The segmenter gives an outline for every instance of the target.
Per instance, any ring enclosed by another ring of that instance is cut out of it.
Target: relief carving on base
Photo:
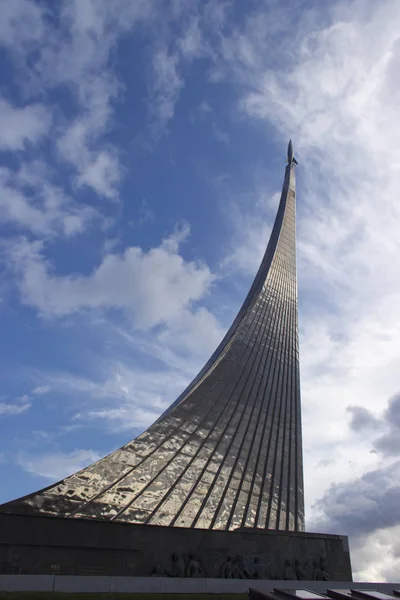
[[[319,560],[320,561],[314,560],[313,567],[313,574],[312,579],[318,581],[330,581],[331,575],[326,558],[322,555]]]
[[[281,563],[269,553],[244,555],[226,555],[219,567],[215,567],[215,572],[207,573],[199,554],[172,553],[171,558],[171,564],[169,568],[163,568],[159,562],[155,564],[151,576],[156,577],[196,578],[217,577],[226,579],[291,580],[295,581],[314,580],[326,581],[332,578],[326,557],[322,555],[316,558],[312,562],[307,558],[286,559]]]
[[[171,556],[171,565],[170,569],[163,569],[158,562],[154,567],[151,576],[154,577],[162,577],[164,576],[178,578],[204,578],[208,576],[204,568],[201,558],[191,553],[187,555],[182,553],[173,553]]]

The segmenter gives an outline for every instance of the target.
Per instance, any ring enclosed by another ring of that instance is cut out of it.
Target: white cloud
[[[220,128],[214,121],[212,124],[212,129],[215,139],[220,142],[226,145],[229,145],[230,141],[230,137],[228,133]]]
[[[212,112],[213,110],[211,106],[207,101],[203,101],[197,108],[197,112],[203,117],[208,114]]]
[[[108,364],[104,359],[102,362],[104,369],[108,374],[106,378],[99,377],[98,381],[75,377],[70,374],[56,374],[50,375],[54,389],[70,397],[75,397],[77,408],[75,419],[78,423],[87,424],[94,421],[103,421],[110,430],[115,431],[138,429],[142,430],[149,426],[168,406],[186,386],[188,381],[180,370],[170,371],[142,369],[119,363]]]
[[[245,194],[235,194],[231,189],[230,182],[219,182],[221,198],[230,198],[231,204],[227,217],[230,221],[233,234],[233,241],[226,256],[221,263],[223,268],[229,267],[230,271],[237,271],[246,275],[254,277],[265,251],[280,198],[280,192],[269,195],[265,193],[265,185],[255,185],[256,190],[251,190]]]
[[[32,399],[30,394],[25,393],[15,398],[14,402],[0,402],[0,415],[19,415],[23,413],[30,409],[32,405],[31,403]],[[50,386],[38,386],[31,391],[31,395],[38,396],[45,394],[50,390]]]
[[[376,582],[381,581],[394,582],[398,581],[398,576],[400,565],[399,548],[397,540],[399,539],[400,531],[400,525],[389,529],[384,529],[375,531],[369,535],[360,536],[352,541],[350,547],[352,561],[357,567],[354,580],[359,581],[371,581]]]
[[[39,104],[34,104],[19,108],[12,105],[3,99],[0,99],[0,149],[13,151],[22,150],[27,142],[34,143],[41,139],[44,135],[48,133],[51,123],[51,110]]]
[[[51,274],[50,263],[45,261],[41,254],[42,247],[40,243],[31,243],[23,239],[15,242],[9,249],[9,255],[15,267],[18,276],[22,300],[25,304],[35,307],[44,317],[60,317],[88,309],[101,309],[118,308],[133,313],[137,327],[146,328],[165,323],[178,322],[184,310],[190,309],[191,304],[203,298],[208,291],[215,277],[207,266],[199,262],[185,261],[178,251],[180,242],[188,235],[188,229],[182,228],[166,239],[160,245],[145,252],[138,247],[129,247],[121,254],[104,254],[101,264],[89,275],[59,276]]]
[[[0,415],[18,415],[24,413],[31,408],[32,404],[32,396],[39,396],[47,393],[52,389],[48,386],[38,386],[36,387],[28,393],[24,393],[15,398],[13,402],[0,402]],[[0,399],[5,400],[8,398],[4,396]]]
[[[103,151],[95,157],[93,161],[88,164],[85,170],[81,170],[77,180],[80,185],[86,185],[90,187],[100,195],[103,195],[109,198],[115,197],[115,188],[119,181],[120,177],[120,169],[117,158],[110,153],[111,152]]]
[[[192,355],[204,357],[207,352],[212,352],[217,347],[223,336],[224,330],[214,315],[203,306],[196,310],[181,310],[178,317],[171,320],[169,327],[161,331],[157,337],[157,341],[161,344],[177,351],[184,351],[189,348]]]
[[[110,328],[105,338],[119,349],[111,355],[98,350],[92,357],[92,376],[80,377],[68,372],[53,372],[41,373],[40,377],[50,382],[55,399],[66,398],[74,413],[73,425],[81,427],[100,421],[100,428],[116,432],[131,430],[144,430],[169,406],[188,384],[195,373],[197,362],[188,351],[181,354],[175,352],[174,346],[169,346],[168,339],[159,341],[152,336],[148,337],[135,331],[128,333],[126,328],[120,331]],[[123,349],[127,342],[128,352]],[[116,353],[120,357],[116,361]],[[195,341],[191,338],[192,346]],[[209,348],[205,352],[213,350]]]
[[[65,2],[49,8],[49,12],[56,13],[59,20],[59,27],[55,28],[46,17],[46,10],[32,7],[32,3],[17,1],[6,4],[3,42],[18,62],[22,75],[20,83],[28,95],[42,94],[61,86],[73,96],[77,108],[75,116],[64,118],[59,124],[58,146],[60,158],[70,164],[76,171],[75,186],[89,186],[100,196],[113,199],[118,197],[117,187],[122,174],[117,148],[105,143],[104,137],[107,132],[113,112],[113,105],[123,89],[109,65],[110,55],[121,36],[152,15],[152,2],[139,0],[132,3],[121,0],[112,3],[101,0],[84,0]],[[34,117],[39,117],[38,108],[32,107],[23,114],[30,135],[39,134],[32,123]],[[13,139],[7,127],[3,136],[8,144],[24,139],[21,132],[18,139],[19,125]],[[33,29],[29,36],[28,23]]]
[[[22,404],[6,403],[0,403],[0,415],[18,415],[24,412],[29,409],[31,405],[27,402],[28,398],[22,398]]]
[[[22,229],[44,237],[59,234],[70,236],[80,233],[85,230],[90,223],[100,218],[99,214],[94,208],[77,203],[60,188],[51,183],[51,175],[43,164],[39,162],[26,163],[18,172],[5,168],[0,168],[0,222],[10,223]]]
[[[203,38],[198,15],[192,17],[179,40],[178,44],[180,51],[186,59],[187,58],[198,57],[204,53],[203,42]]]
[[[103,196],[109,199],[117,199],[116,189],[121,177],[121,169],[116,151],[111,149],[105,149],[98,151],[91,150],[91,140],[100,134],[106,126],[108,118],[108,110],[97,119],[93,114],[88,118],[78,118],[67,128],[65,132],[58,140],[58,149],[62,158],[76,168],[78,173],[74,183],[77,187],[88,186],[94,190],[99,196]]]
[[[75,93],[81,108],[79,116],[68,125],[59,141],[59,149],[61,157],[73,165],[77,172],[76,184],[90,186],[98,195],[112,199],[118,197],[117,188],[122,172],[117,149],[103,143],[102,137],[107,131],[113,111],[113,105],[122,91],[122,87],[109,65],[110,56],[121,36],[152,15],[152,2],[139,1],[131,3],[122,0],[112,3],[101,0],[76,0],[62,5],[61,12],[61,23],[69,35],[60,38],[58,32],[52,32],[52,42],[43,53],[39,62],[40,75],[50,86],[65,84]]]
[[[200,365],[205,362],[221,340],[224,332],[214,317],[202,307],[196,311],[181,310],[178,321],[174,320],[164,327],[148,332],[136,330],[129,321],[124,320],[121,326],[113,326],[109,321],[95,320],[91,327],[86,327],[85,337],[97,336],[96,346],[86,358],[88,375],[77,376],[70,372],[43,372],[27,375],[37,381],[47,381],[52,391],[52,401],[59,402],[64,398],[75,415],[74,425],[81,427],[96,425],[115,432],[135,429],[134,434],[148,426],[173,402],[195,376]]]
[[[28,394],[23,394],[17,398],[18,401],[23,403],[26,404],[29,400],[30,399]]]
[[[226,17],[227,4],[211,1],[203,3],[200,10],[193,4],[175,2],[171,4],[162,16],[163,25],[159,27],[159,40],[152,57],[152,69],[149,88],[149,110],[153,123],[153,134],[160,134],[174,115],[176,106],[185,83],[184,73],[189,64],[197,59],[205,59],[214,58],[215,50],[211,42],[213,35],[220,36],[222,27]],[[220,129],[217,124],[214,124],[214,133],[217,139],[224,143],[228,143],[228,134]],[[203,114],[210,109],[206,101],[202,103],[200,110]],[[174,28],[164,27],[169,20],[174,24]],[[179,23],[179,36],[174,30]]]
[[[21,455],[17,458],[17,462],[21,468],[28,472],[45,478],[51,480],[59,480],[66,477],[79,470],[100,459],[100,456],[94,450],[76,449],[66,453],[56,451],[34,456]]]
[[[2,17],[0,23],[0,44],[12,47],[14,51],[20,51],[22,46],[36,42],[41,39],[44,33],[43,12],[43,8],[39,5],[28,0],[13,0],[13,2],[8,2],[8,0],[1,0],[0,7]]]
[[[154,131],[158,132],[165,127],[169,120],[173,117],[176,103],[179,97],[180,91],[184,84],[183,79],[179,73],[178,67],[179,63],[179,57],[178,53],[169,52],[167,48],[163,46],[157,49],[154,54],[152,61],[152,76],[150,88],[150,114],[155,117]]]
[[[36,396],[38,396],[46,394],[51,390],[51,387],[48,385],[41,385],[43,386],[38,386],[33,389],[31,393]]]

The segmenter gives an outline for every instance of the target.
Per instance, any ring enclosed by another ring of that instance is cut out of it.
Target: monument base
[[[279,580],[352,581],[352,576],[347,536],[297,532],[245,529],[226,531],[142,525],[93,520],[57,518],[53,517],[9,514],[0,514],[0,573],[127,576],[148,577],[264,579]]]

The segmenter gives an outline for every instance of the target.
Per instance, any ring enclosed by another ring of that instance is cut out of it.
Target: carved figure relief
[[[285,561],[284,575],[284,579],[287,580],[296,580],[297,578],[294,567],[293,566],[293,562],[287,559]]]
[[[324,581],[326,581],[330,580],[331,575],[328,566],[327,561],[325,557],[321,557],[320,562],[320,568],[322,573],[322,577]]]
[[[211,566],[211,572],[207,573],[200,556],[195,554],[173,553],[171,557],[171,565],[169,569],[164,569],[158,561],[154,566],[151,576],[156,577],[166,576],[180,578],[191,578],[218,577],[226,579],[284,580],[301,581],[309,580],[326,581],[333,579],[325,554],[314,559],[311,567],[307,555],[302,559],[298,558],[294,559],[287,558],[279,564],[272,564],[269,553],[258,555],[251,554],[247,555],[227,555],[216,572]],[[51,570],[55,572],[56,565],[52,565]],[[275,556],[274,561],[279,557]]]
[[[265,573],[264,565],[260,563],[260,559],[257,555],[254,559],[253,571],[252,575],[253,579],[264,579],[266,574]]]
[[[194,578],[197,577],[204,577],[206,576],[202,565],[200,560],[198,558],[191,554],[189,554],[189,560],[186,567],[186,577]]]
[[[247,571],[244,565],[243,561],[243,557],[238,555],[239,556],[235,556],[233,563],[233,578],[240,579],[252,578],[251,577],[251,576]]]
[[[169,576],[174,577],[185,577],[185,563],[183,555],[175,553],[173,553],[172,556],[172,567],[170,573],[169,571]]]
[[[306,560],[302,562],[298,559],[296,559],[294,565],[295,563],[294,570],[295,568],[296,579],[299,580],[307,580],[308,578],[308,570],[309,572],[308,564],[307,560]]]
[[[172,553],[171,557],[172,563],[170,570],[163,570],[158,562],[153,569],[152,576],[165,576],[181,578],[188,577],[188,578],[207,577],[207,574],[202,563],[201,559],[193,554],[189,554],[187,558],[185,554]]]
[[[158,562],[155,566],[151,575],[153,577],[160,577],[164,576],[164,571],[159,563]]]
[[[219,577],[224,578],[247,579],[253,579],[253,574],[249,572],[245,565],[243,556],[239,555],[235,556],[234,558],[230,555],[228,555],[225,560],[220,569]],[[257,578],[262,578],[262,565],[259,564],[259,559],[257,556],[255,564],[252,571],[256,570],[260,577]]]
[[[319,560],[314,558],[313,569],[313,580],[322,581],[326,581],[330,580],[331,576],[328,566],[326,558],[322,555]]]
[[[234,576],[234,571],[233,560],[232,556],[228,555],[225,560],[220,569],[220,575],[218,575],[222,578],[233,578]]]

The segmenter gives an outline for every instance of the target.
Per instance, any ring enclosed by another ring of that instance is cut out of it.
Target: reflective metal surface
[[[289,530],[304,530],[304,513],[298,342],[295,240],[295,182],[294,165],[291,161],[286,168],[281,200],[269,243],[261,265],[248,295],[234,322],[218,348],[199,374],[184,392],[152,426],[135,440],[85,469],[48,488],[1,506],[1,512],[39,513],[69,518],[78,517],[197,528],[232,529],[243,527]]]

